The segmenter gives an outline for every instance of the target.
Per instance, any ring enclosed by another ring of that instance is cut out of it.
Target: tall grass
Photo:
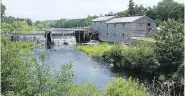
[[[105,43],[101,43],[97,45],[85,45],[77,46],[76,49],[84,52],[88,54],[89,55],[95,56],[99,56],[103,55],[103,53],[110,50],[113,45],[114,44]]]

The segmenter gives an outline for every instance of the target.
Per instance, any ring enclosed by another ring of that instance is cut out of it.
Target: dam
[[[44,31],[37,31],[30,33],[11,33],[7,34],[12,40],[13,41],[21,41],[34,42],[42,44],[53,45],[64,45],[66,44],[73,45],[77,43],[85,43],[89,41],[90,41],[90,30],[89,32],[88,28],[50,28],[52,29],[48,29]]]

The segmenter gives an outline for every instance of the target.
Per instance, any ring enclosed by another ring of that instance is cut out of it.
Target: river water
[[[126,79],[131,76],[135,78],[139,78],[141,80],[147,80],[150,78],[152,79],[153,77],[149,75],[147,76],[141,73],[135,73],[130,70],[126,70],[115,68],[113,68],[109,67],[110,64],[106,62],[100,57],[93,57],[88,55],[83,52],[74,49],[75,46],[68,45],[56,46],[58,45],[47,48],[43,47],[45,46],[40,46],[40,48],[37,48],[33,49],[33,54],[37,56],[35,57],[38,57],[38,54],[42,52],[43,50],[47,51],[49,58],[45,62],[53,66],[54,70],[60,70],[60,66],[63,64],[70,63],[72,63],[73,67],[72,70],[74,71],[75,79],[75,83],[79,84],[86,83],[93,83],[97,86],[103,89],[105,88],[108,82],[112,80],[113,77],[122,77]]]

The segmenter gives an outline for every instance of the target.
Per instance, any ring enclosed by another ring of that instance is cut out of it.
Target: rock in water
[[[109,66],[110,67],[111,67],[115,66],[111,63]]]

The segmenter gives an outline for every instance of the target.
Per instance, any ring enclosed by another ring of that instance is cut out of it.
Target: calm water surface
[[[54,70],[60,70],[60,66],[63,64],[69,63],[71,62],[73,66],[73,70],[75,75],[75,83],[79,84],[84,83],[92,83],[92,82],[99,87],[104,89],[105,88],[107,83],[112,80],[112,77],[117,77],[117,76],[125,78],[127,78],[130,76],[134,77],[135,78],[139,78],[142,80],[149,79],[145,75],[137,73],[137,75],[131,71],[127,70],[112,68],[109,67],[109,63],[105,62],[102,58],[94,57],[92,57],[86,54],[85,53],[74,49],[75,46],[64,45],[62,46],[54,46],[49,49],[47,49],[42,46],[43,48],[37,48],[33,50],[33,54],[37,56],[44,50],[48,52],[48,54],[49,58],[45,61],[49,64],[53,66]]]

